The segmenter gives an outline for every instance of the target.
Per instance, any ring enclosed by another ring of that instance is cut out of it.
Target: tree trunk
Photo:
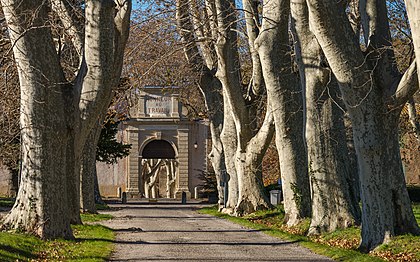
[[[414,98],[410,98],[407,104],[408,113],[410,124],[411,122],[413,132],[419,144],[420,144],[420,126],[419,117],[417,116],[416,103],[414,100]]]
[[[386,192],[391,196],[391,209],[387,209],[394,211],[390,214],[393,216],[393,226],[394,234],[398,235],[408,233],[420,234],[420,232],[412,211],[411,203],[406,186],[405,176],[403,170],[403,165],[400,153],[400,146],[399,142],[400,140],[398,131],[400,111],[396,110],[388,113],[386,121],[386,129],[387,134],[386,138],[387,144],[387,154],[388,159],[384,166],[386,168],[388,176],[390,175],[391,185],[390,191]]]
[[[82,212],[97,213],[95,202],[95,187],[96,165],[96,154],[97,144],[101,133],[102,127],[103,117],[100,118],[95,127],[91,131],[86,141],[83,151],[83,157],[81,161],[80,178],[80,207]]]
[[[79,153],[78,146],[77,131],[80,128],[79,113],[77,106],[74,89],[68,89],[65,95],[65,101],[66,123],[68,132],[67,134],[69,142],[66,145],[67,154],[65,163],[66,167],[66,172],[68,192],[68,212],[71,224],[82,224],[80,213],[80,174],[80,168],[81,154]]]
[[[380,86],[372,74],[373,70],[369,66],[354,36],[343,9],[336,2],[328,0],[308,0],[311,28],[322,48],[332,70],[337,79],[353,125],[353,132],[355,148],[357,154],[361,188],[362,214],[362,242],[360,247],[361,251],[368,251],[387,241],[393,236],[400,233],[419,233],[411,207],[406,205],[409,201],[406,189],[399,156],[398,137],[393,135],[397,132],[392,125],[388,126],[388,116],[393,113],[386,103],[389,95],[387,91],[394,90],[395,100],[405,100],[397,96],[405,92],[395,92],[394,86]],[[397,89],[412,87],[412,67],[407,78],[403,77]],[[395,205],[394,197],[401,206]],[[403,215],[397,215],[402,211]],[[398,192],[398,196],[393,194]]]
[[[308,173],[307,168],[307,159],[303,131],[304,131],[303,108],[303,101],[302,90],[300,86],[296,75],[292,70],[289,46],[288,28],[289,16],[289,1],[278,0],[264,3],[262,28],[261,32],[256,41],[257,50],[260,56],[265,84],[267,89],[268,99],[271,104],[271,109],[273,112],[276,130],[276,146],[279,154],[285,214],[285,221],[288,226],[296,225],[303,218],[310,216],[311,210]]]
[[[22,144],[27,152],[23,152],[22,184],[17,203],[5,221],[6,227],[17,228],[37,234],[44,238],[72,237],[69,222],[80,223],[79,180],[80,159],[85,141],[100,112],[106,109],[111,98],[111,88],[117,84],[121,73],[123,52],[128,36],[129,19],[131,10],[131,1],[115,0],[87,1],[84,7],[86,23],[85,30],[84,56],[77,77],[71,80],[72,86],[65,78],[55,46],[50,27],[54,22],[49,20],[51,8],[48,1],[1,0],[2,6],[7,20],[20,77],[22,100],[21,104]],[[39,43],[43,43],[43,48],[39,49]],[[80,46],[75,46],[76,50],[80,50]],[[67,30],[74,30],[71,25]]]
[[[330,232],[340,228],[345,228],[354,225],[359,224],[360,214],[358,202],[354,202],[351,194],[352,190],[351,169],[348,164],[346,142],[344,134],[344,127],[342,119],[343,112],[334,104],[333,99],[337,99],[337,95],[333,95],[337,86],[331,86],[329,92],[332,97],[324,98],[314,95],[312,90],[307,90],[307,138],[309,161],[309,173],[311,181],[312,193],[312,218],[310,228],[308,234],[319,234],[325,232]]]
[[[73,223],[81,223],[80,216],[80,172],[83,150],[87,139],[92,129],[97,122],[100,114],[106,111],[112,98],[112,88],[117,86],[120,78],[124,51],[128,36],[129,20],[131,9],[131,1],[119,0],[103,0],[99,1],[87,1],[85,11],[86,22],[85,27],[84,50],[84,56],[74,86],[76,110],[76,126],[74,139],[75,143],[74,150],[74,172],[69,169],[70,177],[74,177],[70,183],[70,185],[74,190],[69,191],[70,216]]]
[[[234,212],[235,216],[240,216],[260,210],[264,210],[270,208],[269,199],[264,193],[264,186],[262,180],[262,160],[271,140],[272,140],[274,133],[273,115],[271,112],[270,103],[267,104],[268,112],[264,121],[264,123],[257,134],[248,142],[246,150],[242,150],[238,147],[235,157],[236,170],[238,179],[238,200]]]
[[[239,56],[237,42],[235,7],[235,1],[231,0],[215,0],[219,35],[216,44],[216,51],[218,59],[218,68],[215,76],[220,80],[223,88],[224,103],[229,105],[230,110],[224,112],[225,126],[227,125],[227,117],[232,116],[235,126],[237,140],[235,158],[231,161],[234,161],[238,178],[238,202],[235,207],[234,214],[241,215],[250,213],[260,209],[269,207],[267,200],[258,183],[248,183],[258,180],[258,168],[254,168],[246,165],[259,160],[259,157],[253,157],[253,155],[264,154],[270,141],[266,138],[271,137],[273,129],[271,129],[273,118],[272,120],[271,112],[267,112],[264,122],[259,130],[252,129],[250,110],[243,96],[243,91],[241,83]],[[259,167],[262,163],[262,157],[261,162],[255,165]],[[253,159],[246,160],[249,156]],[[224,147],[225,153],[228,148]],[[246,196],[247,192],[252,195]],[[231,160],[226,157],[227,162]],[[253,198],[260,198],[254,201]]]
[[[98,180],[96,167],[96,163],[95,162],[94,183],[94,195],[95,203],[97,204],[104,205],[106,204],[103,200],[100,193],[99,185]]]
[[[217,185],[219,211],[223,208],[225,199],[224,198],[224,184],[226,181],[225,172],[226,169],[224,156],[223,151],[223,146],[220,137],[220,132],[221,126],[216,127],[214,122],[210,121],[210,127],[212,138],[212,149],[209,155],[209,158],[215,173]]]
[[[183,42],[185,54],[190,65],[200,76],[199,81],[199,88],[204,98],[210,124],[210,128],[212,143],[212,149],[209,156],[216,177],[219,202],[219,210],[224,200],[224,194],[222,186],[222,182],[226,182],[226,178],[221,175],[226,171],[224,154],[223,149],[223,144],[221,140],[221,134],[223,126],[223,111],[221,105],[223,103],[222,88],[220,81],[215,77],[213,68],[214,64],[214,50],[210,49],[215,45],[210,41],[195,41],[194,26],[189,15],[190,6],[187,0],[176,0],[176,13],[177,25]],[[205,23],[208,30],[206,36],[201,30],[199,36],[211,39],[215,26],[216,15],[211,15],[215,12],[214,7],[214,2],[210,3],[206,1],[206,9],[205,14],[209,19]],[[198,51],[197,42],[200,44],[201,52]]]
[[[53,43],[50,27],[46,26],[48,17],[48,5],[43,1],[23,1],[2,0],[1,4],[7,21],[14,54],[18,68],[21,91],[21,116],[20,120],[22,139],[22,167],[21,184],[15,204],[11,211],[3,220],[3,227],[32,233],[45,239],[62,237],[63,238],[73,238],[68,214],[66,178],[65,165],[61,164],[66,162],[66,147],[61,145],[68,143],[65,121],[64,103],[62,95],[65,89],[70,87],[66,84]],[[39,43],[43,43],[43,48],[39,48]]]
[[[225,159],[226,173],[226,178],[225,183],[227,183],[227,195],[226,206],[222,211],[225,213],[232,214],[236,205],[238,202],[238,192],[239,188],[238,183],[238,178],[234,160],[236,151],[237,139],[236,129],[234,121],[232,115],[228,112],[231,112],[228,102],[224,98],[224,125],[220,137],[223,144],[224,155]]]
[[[360,217],[360,208],[355,200],[352,188],[353,183],[351,166],[347,160],[348,154],[343,117],[345,112],[335,104],[339,101],[338,86],[330,70],[322,66],[323,53],[316,39],[309,29],[308,16],[306,1],[294,0],[291,5],[292,17],[294,23],[296,39],[297,59],[302,78],[303,85],[306,89],[306,108],[307,112],[306,131],[306,138],[309,162],[309,174],[312,192],[312,218],[308,235],[334,231],[338,228],[345,228],[359,223]]]
[[[410,24],[410,27],[412,35],[417,64],[420,65],[420,6],[418,5],[418,1],[411,0],[407,0],[405,1],[406,5],[406,9]],[[420,73],[419,70],[417,73],[418,73],[420,77]]]
[[[221,84],[209,70],[204,70],[203,74],[200,80],[200,90],[204,98],[209,120],[212,145],[212,149],[208,156],[212,165],[216,177],[219,209],[220,211],[224,203],[224,183],[226,183],[226,169],[223,145],[221,138],[224,122],[223,107],[220,106],[223,103],[222,88]]]

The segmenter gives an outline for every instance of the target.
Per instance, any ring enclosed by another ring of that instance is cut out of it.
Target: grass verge
[[[0,261],[105,261],[111,254],[113,247],[113,241],[115,238],[115,233],[109,228],[99,225],[75,225],[72,226],[76,239],[73,241],[58,239],[59,240],[43,241],[36,237],[30,235],[17,233],[0,232]],[[112,218],[108,215],[101,215],[83,214],[82,217],[83,222],[99,221]]]
[[[13,205],[15,201],[15,199],[13,198],[4,197],[0,197],[0,207],[5,207],[9,208],[10,206],[10,209]]]
[[[291,241],[298,241],[301,245],[310,249],[316,253],[327,256],[339,261],[420,261],[420,236],[405,235],[396,237],[389,243],[379,247],[374,251],[368,254],[361,253],[357,251],[360,241],[360,228],[354,227],[343,230],[339,230],[314,237],[307,237],[305,235],[309,227],[309,220],[304,221],[299,225],[295,227],[289,228],[283,224],[284,212],[280,205],[277,209],[266,211],[260,211],[244,217],[234,217],[218,212],[216,207],[201,208],[200,213],[207,214],[226,219],[244,226],[262,231],[272,236]],[[414,204],[413,209],[418,223],[420,223],[420,204]]]

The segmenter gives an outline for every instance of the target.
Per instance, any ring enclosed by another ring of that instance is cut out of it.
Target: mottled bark
[[[238,193],[239,189],[238,182],[238,178],[235,166],[235,161],[233,161],[235,158],[237,142],[237,137],[235,124],[232,115],[228,113],[224,113],[224,124],[223,129],[221,133],[221,140],[223,144],[226,168],[226,175],[227,191],[228,189],[227,195],[226,206],[223,210],[224,213],[233,214],[236,205],[238,201]],[[228,102],[224,98],[224,112],[231,112]],[[226,98],[226,96],[223,97]]]
[[[79,215],[80,205],[80,169],[83,150],[86,140],[91,130],[97,122],[99,114],[106,111],[112,97],[112,88],[118,85],[122,67],[123,53],[128,37],[129,19],[131,11],[131,1],[117,0],[103,0],[99,1],[86,1],[85,18],[84,56],[77,76],[75,82],[75,89],[74,102],[76,105],[75,135],[74,140],[74,170],[69,169],[69,177],[75,177],[70,183],[73,190],[69,191],[69,195],[70,215],[74,224],[80,221]]]
[[[353,125],[353,133],[355,149],[357,154],[361,188],[362,214],[362,237],[361,250],[368,251],[387,241],[396,234],[407,233],[419,234],[419,230],[412,211],[405,184],[399,152],[398,137],[393,114],[399,113],[398,104],[391,107],[386,103],[392,96],[411,92],[401,92],[407,87],[418,89],[418,80],[414,87],[406,84],[413,81],[413,74],[409,69],[395,89],[395,64],[392,60],[392,52],[384,52],[384,56],[366,58],[360,49],[358,41],[354,38],[354,34],[343,9],[337,7],[337,3],[329,0],[308,0],[311,28],[323,50],[331,68],[339,83],[342,94]],[[368,24],[372,34],[377,35],[369,35],[370,47],[375,50],[369,54],[381,55],[380,48],[389,49],[389,35],[386,29],[380,27],[388,25],[380,22],[386,15],[383,9],[384,3],[380,1],[375,12],[368,10],[372,15],[371,20]],[[408,97],[398,99],[398,101],[406,101]]]
[[[272,140],[274,133],[274,128],[273,113],[268,102],[268,111],[262,126],[257,134],[251,138],[247,145],[245,150],[241,150],[238,146],[235,157],[235,164],[238,180],[238,200],[233,215],[240,216],[260,210],[264,210],[271,207],[268,196],[264,194],[264,187],[262,179],[262,160],[271,140]]]
[[[99,186],[97,173],[96,168],[96,163],[95,166],[94,183],[94,195],[95,203],[97,204],[104,205],[106,204],[103,200],[101,196]]]
[[[102,116],[94,128],[91,131],[88,137],[84,146],[83,152],[83,156],[81,161],[80,178],[80,208],[82,212],[96,213],[95,188],[96,164],[96,153],[97,145],[102,129],[102,125],[99,123],[102,123],[103,118]]]
[[[264,90],[264,82],[261,63],[258,52],[255,46],[255,41],[259,34],[260,22],[258,7],[260,0],[242,0],[243,10],[244,8],[244,14],[246,25],[246,29],[250,54],[251,55],[252,69],[252,76],[249,87],[248,95],[248,99],[252,99],[253,95],[259,97]]]
[[[420,7],[418,1],[414,0],[405,0],[407,13],[409,19],[411,32],[412,34],[414,49],[416,55],[416,59],[418,66],[420,63]],[[420,77],[420,72],[418,72],[418,73]]]
[[[410,124],[412,125],[412,129],[417,140],[420,144],[420,124],[418,114],[417,116],[416,104],[414,100],[414,98],[410,98],[407,104],[407,107]]]
[[[123,52],[128,35],[128,28],[132,1],[115,0],[87,1],[85,8],[85,21],[83,57],[77,77],[69,81],[65,79],[55,47],[50,27],[54,22],[49,21],[51,8],[60,8],[64,16],[60,17],[65,25],[68,22],[66,29],[75,33],[73,26],[77,24],[67,19],[76,17],[62,11],[70,12],[71,8],[67,9],[57,1],[51,6],[45,1],[2,0],[2,5],[7,21],[13,43],[15,58],[19,69],[22,98],[21,105],[22,142],[25,150],[23,160],[22,184],[17,203],[5,221],[5,227],[16,228],[34,233],[44,238],[72,237],[69,222],[80,223],[80,189],[79,172],[81,155],[86,139],[100,112],[105,110],[111,98],[111,88],[118,83],[121,72]],[[80,39],[74,39],[75,50],[79,50]],[[43,48],[39,49],[39,43],[43,43]]]
[[[420,7],[418,1],[410,0],[406,0],[406,6],[407,14],[409,19],[411,32],[412,34],[414,49],[416,56],[416,61],[417,65],[420,65]],[[412,116],[410,121],[412,122],[413,128],[416,132],[418,141],[420,141],[420,127],[418,121],[420,120],[415,121],[416,117]],[[411,112],[411,115],[414,115],[415,111],[415,107],[411,105],[411,110],[410,108],[409,113]],[[417,70],[418,78],[420,80],[420,70]]]
[[[229,104],[230,110],[224,113],[226,121],[227,114],[231,114],[235,124],[237,143],[234,161],[238,180],[238,201],[235,207],[234,214],[241,215],[268,208],[270,206],[258,180],[260,179],[260,174],[259,170],[262,160],[262,156],[265,152],[267,148],[274,130],[272,123],[273,119],[271,115],[271,111],[268,108],[263,124],[259,130],[252,129],[251,117],[254,118],[257,116],[250,116],[250,110],[243,96],[243,91],[241,82],[239,56],[237,44],[236,17],[234,12],[235,6],[235,2],[231,0],[216,0],[215,5],[217,12],[218,37],[216,43],[216,50],[218,61],[218,65],[216,76],[220,81],[224,91],[225,103]],[[226,161],[231,160],[225,157]]]
[[[326,62],[321,49],[314,35],[309,31],[309,20],[306,0],[292,0],[291,7],[295,31],[295,45],[301,52],[296,52],[299,68],[301,72],[303,85],[306,90],[306,139],[308,151],[309,171],[312,193],[312,215],[310,228],[308,234],[316,234],[333,231],[339,228],[345,228],[359,223],[360,217],[360,209],[355,197],[353,186],[355,180],[352,176],[358,174],[352,171],[351,163],[347,161],[348,155],[344,123],[344,113],[337,103],[340,97],[337,83],[330,69],[324,66]]]
[[[223,126],[223,109],[221,105],[223,101],[221,82],[214,76],[214,68],[215,64],[214,59],[214,47],[213,42],[208,40],[215,34],[215,27],[214,4],[211,0],[206,2],[206,11],[204,15],[209,20],[205,21],[198,21],[204,24],[198,35],[201,41],[198,41],[201,49],[201,54],[198,50],[197,43],[194,36],[193,31],[194,26],[189,16],[189,8],[188,1],[182,0],[178,0],[176,13],[178,30],[182,38],[185,53],[188,61],[191,66],[199,75],[199,87],[204,99],[209,120],[212,143],[212,148],[209,157],[216,177],[219,202],[219,209],[225,200],[223,198],[224,194],[222,184],[224,179],[223,174],[226,171],[224,153],[221,138],[221,134]]]
[[[220,106],[220,102],[222,101],[221,88],[220,83],[214,81],[214,90],[212,91],[203,92],[203,96],[205,97],[206,105],[207,110],[208,110],[212,147],[208,157],[209,157],[211,163],[216,176],[219,210],[223,206],[224,202],[224,184],[226,181],[226,174],[225,158],[223,149],[223,145],[221,139],[221,134],[223,126],[223,114],[222,109]]]
[[[43,1],[23,1],[2,0],[1,2],[8,25],[11,40],[13,44],[13,50],[18,69],[21,91],[21,114],[20,123],[21,127],[22,161],[21,184],[15,204],[11,211],[3,220],[3,227],[32,233],[43,238],[72,238],[72,232],[68,215],[66,177],[65,163],[66,159],[66,149],[64,145],[68,142],[63,103],[63,90],[70,87],[66,83],[52,39],[51,27],[46,26],[48,17],[48,5]],[[39,48],[39,43],[44,43],[43,48]]]
[[[261,61],[264,79],[275,122],[276,132],[276,144],[279,154],[285,214],[285,222],[290,226],[295,225],[300,222],[303,218],[310,216],[311,210],[309,185],[309,181],[307,167],[307,159],[304,139],[303,100],[302,89],[299,84],[298,77],[292,70],[289,45],[288,29],[289,17],[289,1],[278,0],[264,3],[262,27],[261,32],[256,41],[257,48]]]

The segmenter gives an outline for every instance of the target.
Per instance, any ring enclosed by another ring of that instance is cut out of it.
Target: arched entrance
[[[175,151],[171,144],[168,142],[164,140],[154,140],[150,142],[145,146],[141,155],[143,159],[175,159],[176,155],[175,156]]]
[[[174,148],[168,141],[162,140],[152,140],[145,145],[140,155],[141,159],[140,187],[139,190],[145,198],[155,198],[162,197],[171,198],[175,197],[175,193],[176,181],[178,178],[179,171],[178,166],[178,162]]]

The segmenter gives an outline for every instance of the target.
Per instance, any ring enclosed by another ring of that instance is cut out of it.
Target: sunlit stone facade
[[[200,174],[207,170],[206,157],[208,138],[208,123],[204,120],[191,121],[186,117],[186,113],[178,99],[177,88],[162,89],[162,88],[149,86],[137,91],[136,97],[132,102],[130,109],[130,118],[121,125],[119,136],[123,141],[132,145],[129,156],[121,160],[115,165],[111,166],[98,163],[98,177],[101,194],[105,196],[118,196],[123,192],[127,192],[128,197],[134,198],[143,197],[155,198],[162,197],[179,198],[184,191],[189,198],[194,193],[194,189],[201,184]],[[145,183],[152,184],[151,190]]]

